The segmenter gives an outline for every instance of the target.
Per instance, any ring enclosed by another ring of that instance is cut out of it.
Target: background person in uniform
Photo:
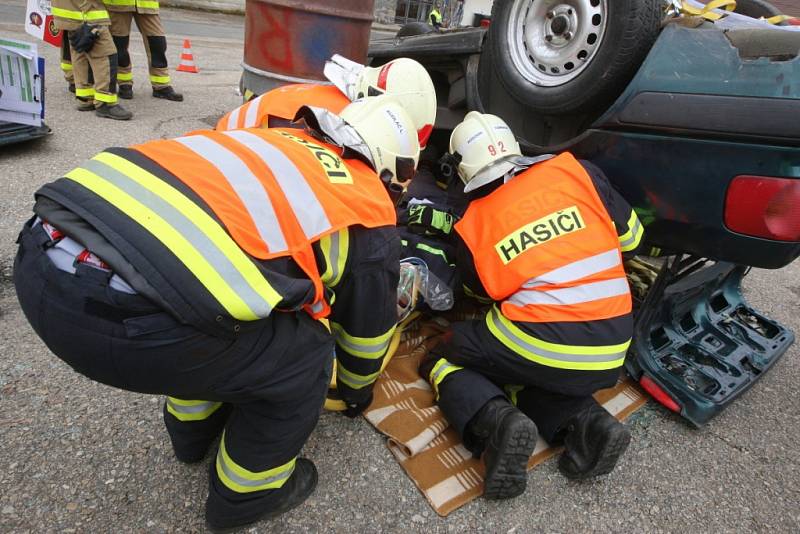
[[[129,52],[130,33],[132,21],[136,23],[138,29],[142,36],[148,60],[149,77],[154,97],[174,101],[183,101],[183,96],[175,91],[171,85],[166,54],[167,44],[164,29],[160,20],[158,0],[103,0],[111,16],[111,31],[119,59],[119,66],[117,76],[120,98],[133,99],[133,81],[132,64]]]
[[[67,31],[62,31],[62,40],[60,50],[61,50],[60,63],[60,67],[64,75],[65,80],[68,85],[68,91],[74,94],[76,89],[74,81],[74,77],[71,56],[70,45]]]
[[[77,98],[77,109],[81,111],[95,111],[98,116],[126,121],[132,117],[131,113],[118,104],[116,89],[117,53],[109,29],[110,21],[108,13],[100,0],[53,0],[51,10],[56,27],[61,30],[66,30],[73,38],[73,32],[81,32],[92,31],[94,42],[87,51],[78,52],[70,38],[70,53]]]
[[[336,343],[338,391],[347,405],[346,415],[356,416],[366,408],[396,324],[400,246],[395,227],[395,211],[381,178],[402,181],[411,179],[420,154],[413,122],[392,98],[381,96],[350,104],[339,116],[326,116],[322,128],[316,110],[304,109],[306,129],[251,129],[223,132],[204,131],[172,140],[159,140],[125,149],[111,148],[36,192],[35,216],[21,231],[13,278],[21,307],[36,332],[57,356],[93,380],[131,391],[168,395],[163,413],[177,459],[187,463],[201,461],[214,440],[223,433],[212,468],[205,516],[212,529],[233,528],[282,513],[306,500],[318,483],[314,463],[297,456],[317,422],[328,388]],[[328,315],[333,336],[317,319]]]
[[[437,30],[441,29],[442,23],[442,17],[440,12],[438,6],[434,6],[429,15],[429,19],[432,26]]]
[[[569,154],[524,159],[510,128],[496,116],[471,111],[451,135],[450,152],[470,202],[462,219],[456,225],[456,260],[464,285],[477,295],[495,303],[483,319],[453,324],[450,340],[431,351],[421,364],[420,373],[430,380],[445,416],[462,437],[466,446],[477,455],[484,454],[486,469],[484,497],[495,499],[512,498],[524,492],[527,480],[526,465],[537,441],[537,430],[548,443],[565,445],[558,467],[568,478],[581,479],[609,473],[629,444],[629,431],[594,401],[593,392],[615,385],[633,332],[630,294],[622,257],[635,254],[642,241],[643,229],[631,207],[614,191],[601,171],[587,162],[579,162]]]

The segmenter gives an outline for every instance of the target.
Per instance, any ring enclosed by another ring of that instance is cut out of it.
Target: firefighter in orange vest
[[[458,238],[457,261],[465,286],[494,304],[483,319],[454,324],[448,341],[431,352],[421,365],[421,374],[430,380],[444,414],[475,455],[483,454],[486,470],[484,497],[491,499],[512,498],[525,492],[527,462],[534,449],[538,432],[547,442],[565,445],[558,466],[568,478],[583,479],[610,472],[630,442],[629,432],[591,397],[595,391],[615,385],[632,337],[631,298],[622,259],[636,252],[642,240],[642,227],[631,207],[612,188],[602,172],[588,162],[579,162],[570,154],[524,158],[510,128],[497,116],[470,112],[451,135],[450,152],[471,203],[455,228]]]
[[[223,116],[216,125],[216,130],[224,131],[242,128],[259,127],[289,126],[300,108],[307,105],[324,108],[336,114],[352,101],[369,96],[388,94],[396,97],[417,126],[420,147],[424,149],[433,130],[436,114],[436,95],[433,83],[427,71],[420,63],[408,58],[398,58],[378,67],[365,67],[336,55],[326,63],[325,73],[336,85],[296,84],[279,87],[249,101]]]
[[[213,441],[221,434],[216,460],[212,462],[205,518],[213,529],[234,528],[283,513],[306,499],[318,483],[313,462],[296,457],[315,426],[327,392],[335,350],[339,391],[352,417],[366,409],[396,322],[400,248],[395,226],[395,211],[384,184],[411,179],[420,153],[414,123],[391,97],[382,96],[351,103],[337,119],[327,115],[322,126],[313,109],[304,110],[305,129],[247,129],[228,132],[202,131],[171,140],[158,140],[127,148],[110,148],[36,192],[35,216],[22,228],[13,276],[20,304],[33,328],[57,356],[93,380],[130,391],[167,395],[163,413],[177,459],[186,462],[201,462]],[[330,330],[317,318],[328,317]]]

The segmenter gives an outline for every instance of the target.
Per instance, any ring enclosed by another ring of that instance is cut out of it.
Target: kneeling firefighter
[[[306,129],[252,129],[223,132],[204,131],[169,140],[158,140],[131,147],[109,149],[36,192],[35,216],[22,228],[13,277],[20,303],[33,328],[53,352],[79,372],[99,382],[135,392],[168,395],[163,414],[177,459],[187,463],[202,461],[215,437],[223,433],[212,469],[205,516],[211,528],[233,528],[285,512],[307,499],[318,483],[314,463],[297,456],[317,422],[329,382],[336,343],[338,387],[352,417],[366,408],[395,324],[400,246],[395,227],[395,210],[383,184],[412,177],[420,149],[412,121],[391,97],[381,96],[352,103],[337,116],[310,108],[304,110]],[[316,319],[328,316],[332,334]]]
[[[421,374],[430,380],[444,414],[475,455],[483,454],[486,470],[484,497],[492,499],[512,498],[524,492],[527,479],[526,466],[537,442],[537,430],[547,442],[565,445],[559,461],[560,471],[569,478],[582,479],[610,472],[629,443],[630,433],[592,398],[594,391],[615,385],[632,335],[631,299],[622,258],[634,254],[642,241],[643,229],[631,207],[612,188],[601,171],[588,162],[579,162],[569,153],[524,159],[509,127],[497,116],[470,112],[452,134],[450,142],[451,163],[464,183],[470,203],[462,219],[456,225],[456,260],[465,286],[480,297],[487,297],[495,303],[483,319],[453,324],[450,340],[434,349],[421,364]]]

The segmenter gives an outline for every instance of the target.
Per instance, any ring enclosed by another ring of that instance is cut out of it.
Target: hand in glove
[[[72,46],[77,52],[82,53],[89,52],[98,38],[99,39],[100,27],[83,23],[78,30],[72,31],[69,32],[69,39]]]
[[[433,236],[434,235],[446,236],[450,234],[456,221],[454,215],[448,211],[431,205],[423,204],[416,204],[409,207],[408,212],[408,229],[417,234]]]

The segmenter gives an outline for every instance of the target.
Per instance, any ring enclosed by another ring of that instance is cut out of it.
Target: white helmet
[[[435,121],[437,108],[436,93],[431,77],[423,66],[415,60],[408,58],[398,58],[378,67],[366,67],[360,72],[355,88],[355,98],[361,98],[386,94],[395,96],[411,118],[416,126],[420,146],[424,149],[432,132]]]
[[[401,184],[411,179],[414,175],[419,158],[420,148],[413,121],[393,96],[385,95],[353,101],[340,112],[340,117],[356,131],[369,149],[375,170],[385,184],[392,182]]]
[[[451,154],[461,156],[457,171],[465,186],[464,191],[469,192],[502,177],[516,165],[511,160],[521,156],[520,147],[512,131],[502,119],[494,115],[473,111],[452,131],[449,150]]]

